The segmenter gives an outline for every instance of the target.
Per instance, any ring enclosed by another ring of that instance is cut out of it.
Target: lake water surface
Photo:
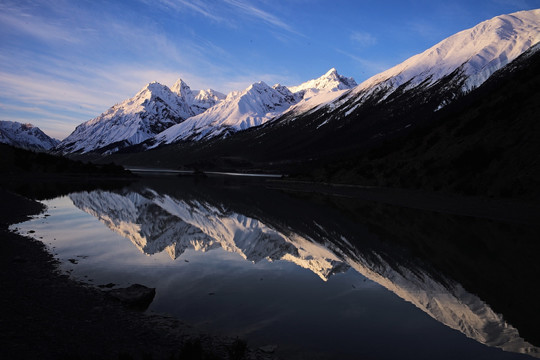
[[[488,263],[497,253],[485,248],[484,236],[490,243],[501,244],[517,235],[525,242],[529,230],[513,225],[412,210],[352,199],[342,199],[274,190],[253,182],[165,177],[160,179],[147,179],[118,190],[79,192],[45,201],[48,211],[32,220],[15,226],[21,234],[35,231],[34,236],[44,242],[61,261],[61,268],[76,278],[97,285],[113,283],[117,288],[137,283],[156,288],[156,297],[147,311],[171,314],[205,331],[243,338],[252,346],[277,345],[276,356],[294,359],[523,359],[540,356],[538,347],[523,339],[518,329],[477,294],[491,294],[488,288],[470,289],[473,285],[482,283],[482,274],[467,274],[468,268],[514,266]],[[521,309],[523,318],[539,311],[535,309]],[[505,269],[501,269],[500,282],[505,283]],[[472,234],[475,240],[468,239],[464,234]]]

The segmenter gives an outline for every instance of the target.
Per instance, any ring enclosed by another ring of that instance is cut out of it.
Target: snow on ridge
[[[192,90],[183,79],[179,78],[171,88],[156,82],[149,83],[133,97],[115,105],[99,116],[79,125],[75,130],[57,146],[56,150],[63,153],[85,153],[97,150],[112,153],[123,147],[140,143],[154,137],[152,148],[167,143],[188,139],[197,140],[218,136],[225,136],[230,133],[261,125],[283,113],[303,99],[311,99],[330,92],[336,92],[356,86],[354,79],[342,76],[333,68],[321,77],[293,87],[288,87],[277,84],[272,87],[263,82],[254,83],[243,91],[230,92],[227,96],[212,89],[202,90]],[[304,101],[303,107],[310,103]]]
[[[84,153],[105,147],[111,144],[123,141],[129,144],[136,144],[145,140],[164,129],[177,123],[190,115],[189,106],[179,101],[177,96],[167,87],[156,82],[148,84],[133,97],[119,104],[115,105],[99,116],[79,125],[57,148],[60,152],[67,153],[80,152]]]
[[[59,140],[52,138],[47,135],[40,129],[29,123],[23,123],[11,121],[0,121],[0,143],[3,143],[17,147],[32,150],[43,151],[47,151],[56,146],[59,142]]]
[[[197,115],[225,99],[226,96],[220,92],[211,89],[201,90],[192,90],[180,77],[171,88],[171,91],[180,97],[181,101],[189,106],[191,111],[191,116]]]
[[[410,81],[407,88],[411,88],[427,80],[429,84],[433,84],[440,79],[461,67],[466,80],[463,90],[468,91],[479,86],[485,81],[496,71],[512,61],[531,47],[540,41],[540,9],[498,16],[480,23],[472,28],[464,30],[449,37],[423,52],[414,56],[395,66],[366,80],[355,88],[354,93],[365,91],[378,85],[382,85],[395,88]]]
[[[319,78],[308,81],[296,86],[292,86],[288,87],[292,93],[296,93],[304,90],[327,90],[331,91],[344,90],[352,88],[358,85],[352,77],[346,77],[339,74],[335,68],[329,69],[329,71]]]
[[[180,124],[170,127],[155,137],[156,142],[152,147],[187,139],[199,140],[203,138],[217,136],[226,131],[238,131],[262,124],[288,108],[296,101],[291,92],[282,87],[272,88],[262,81],[253,84],[241,92],[231,92],[224,101],[218,103],[204,112],[188,119]]]
[[[334,99],[329,93],[341,94],[342,90],[347,90],[357,85],[354,79],[345,77],[338,74],[334,67],[325,74],[319,78],[311,80],[295,87],[288,87],[278,84],[271,87],[262,81],[254,83],[243,91],[232,92],[227,95],[226,99],[210,108],[204,112],[168,129],[155,136],[154,142],[149,148],[154,148],[162,145],[184,140],[197,140],[219,136],[225,136],[230,132],[235,132],[261,125],[279,116],[304,99],[303,108],[316,106]],[[321,101],[308,102],[307,100],[316,98],[320,96]]]
[[[226,96],[211,89],[200,91],[192,91],[184,81],[179,79],[171,89],[157,82],[151,82],[144,87],[133,97],[113,106],[99,116],[79,125],[56,149],[62,153],[87,152],[104,148],[116,143],[121,143],[116,147],[105,152],[113,152],[124,146],[137,144],[146,140],[166,129],[186,119],[203,112],[208,108],[221,101]]]

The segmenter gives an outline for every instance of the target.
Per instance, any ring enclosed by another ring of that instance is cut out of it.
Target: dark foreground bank
[[[248,349],[243,341],[237,339],[223,338],[201,333],[176,319],[158,315],[149,315],[125,308],[101,291],[73,281],[58,271],[56,261],[43,244],[30,238],[8,231],[8,225],[22,221],[45,210],[41,204],[0,188],[0,278],[2,289],[0,294],[2,315],[0,319],[0,358],[5,359],[267,359],[273,357],[260,350]]]

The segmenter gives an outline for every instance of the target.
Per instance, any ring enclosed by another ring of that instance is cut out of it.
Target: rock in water
[[[108,291],[108,295],[118,300],[122,303],[129,307],[138,309],[139,310],[145,310],[150,304],[155,296],[155,288],[149,288],[145,286],[138,284],[134,284],[126,288],[115,289]]]

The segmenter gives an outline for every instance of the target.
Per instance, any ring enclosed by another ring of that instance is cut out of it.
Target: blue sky
[[[315,0],[153,0],[108,1],[104,0],[54,0],[48,1],[0,0],[0,119],[33,123],[51,136],[61,139],[70,134],[77,125],[97,116],[111,106],[132,96],[146,84],[155,80],[170,87],[181,76],[193,89],[210,88],[226,93],[233,90],[242,90],[254,82],[263,80],[269,84],[295,85],[320,76],[334,66],[341,75],[354,77],[358,83],[430,47],[449,36],[500,14],[540,8],[540,0],[389,1]]]

